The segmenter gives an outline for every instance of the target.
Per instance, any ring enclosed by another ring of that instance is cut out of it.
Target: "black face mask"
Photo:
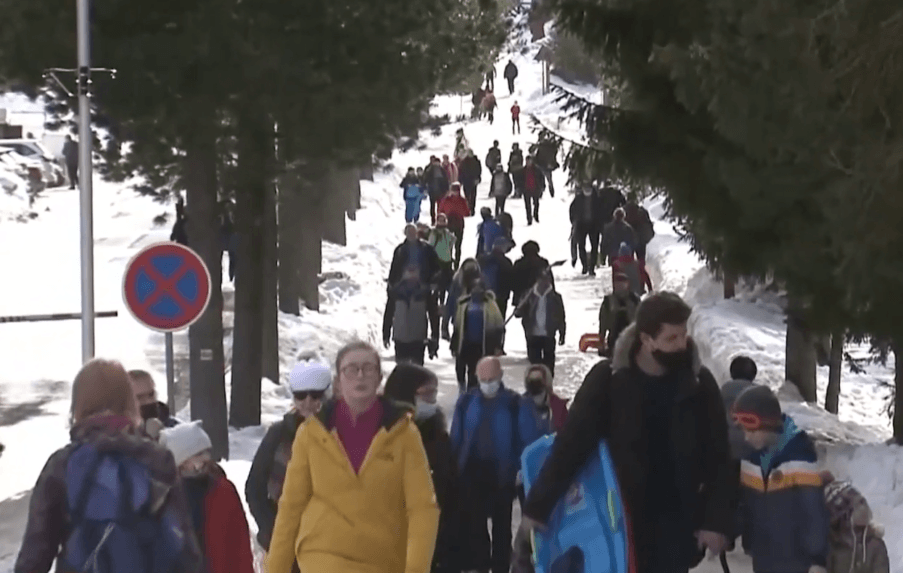
[[[151,404],[147,404],[140,406],[140,413],[143,420],[156,419],[160,419],[159,404],[157,403],[153,403]]]
[[[691,355],[689,349],[672,352],[667,352],[657,349],[652,352],[653,358],[663,367],[669,371],[675,371],[690,366],[691,362]]]
[[[528,393],[534,396],[542,394],[545,390],[545,384],[540,380],[528,380],[526,384],[526,388]]]
[[[483,302],[485,299],[485,292],[476,290],[471,293],[471,297],[473,301],[478,302]]]

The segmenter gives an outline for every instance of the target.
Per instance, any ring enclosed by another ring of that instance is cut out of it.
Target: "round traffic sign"
[[[175,242],[162,242],[148,246],[135,255],[126,266],[123,281],[123,297],[127,308],[134,318],[149,328],[161,332],[170,332],[185,329],[201,317],[210,301],[212,289],[210,273],[200,256],[190,248]]]

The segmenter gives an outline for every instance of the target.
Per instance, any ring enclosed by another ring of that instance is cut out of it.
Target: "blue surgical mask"
[[[485,396],[490,397],[495,396],[498,392],[501,386],[501,380],[493,380],[495,381],[483,382],[481,381],[479,384],[481,391]]]
[[[438,410],[438,403],[428,403],[419,398],[415,398],[415,418],[420,419],[426,419],[430,418],[436,414]]]

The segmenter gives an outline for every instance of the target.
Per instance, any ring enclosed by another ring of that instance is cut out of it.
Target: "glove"
[[[559,337],[559,341],[558,342],[559,346],[563,346],[565,342],[565,333],[561,333]]]

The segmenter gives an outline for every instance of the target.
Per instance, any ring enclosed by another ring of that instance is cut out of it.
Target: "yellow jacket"
[[[426,573],[430,570],[438,527],[439,513],[429,466],[421,437],[409,411],[384,400],[382,424],[369,449],[359,473],[355,474],[336,432],[330,424],[335,407],[335,402],[325,403],[319,417],[306,420],[296,434],[266,563],[266,573],[289,573],[296,558],[302,573]]]

